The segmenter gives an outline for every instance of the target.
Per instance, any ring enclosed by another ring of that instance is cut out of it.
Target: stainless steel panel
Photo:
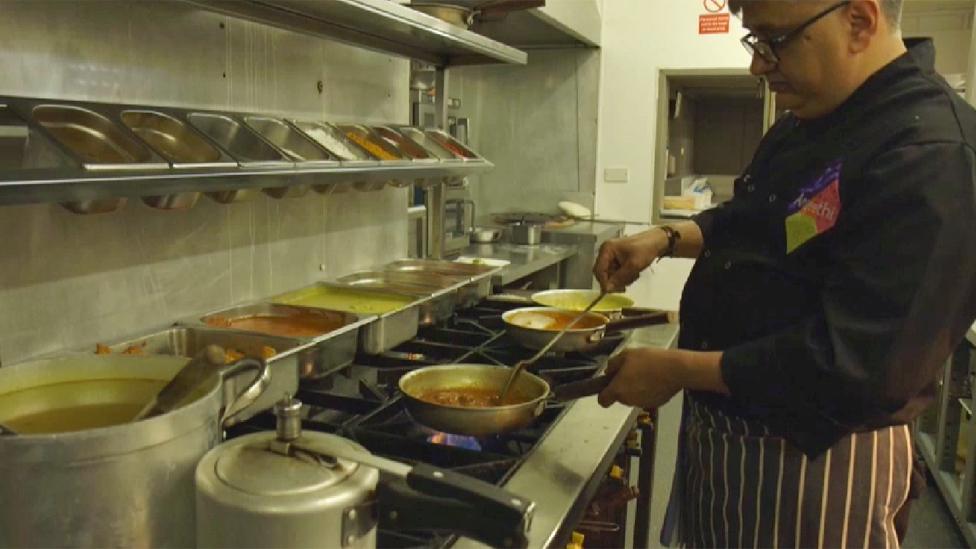
[[[169,166],[158,162],[151,151],[122,130],[106,117],[94,111],[71,105],[40,104],[32,108],[32,118],[69,152],[77,157],[87,169],[139,169],[168,168]]]
[[[241,419],[246,419],[261,411],[269,409],[286,393],[293,394],[297,391],[300,373],[314,371],[314,345],[300,340],[240,331],[198,327],[174,326],[153,333],[108,344],[109,349],[114,353],[123,353],[137,348],[140,355],[151,355],[155,354],[193,357],[207,345],[217,345],[227,350],[237,351],[249,357],[264,358],[264,347],[276,350],[276,355],[266,359],[271,377],[270,384],[256,401],[244,409]],[[253,381],[253,376],[238,376],[229,381],[236,395]]]
[[[223,115],[200,113],[192,113],[187,116],[191,124],[212,139],[240,162],[242,166],[281,166],[288,165],[287,159],[278,151],[263,140],[257,135],[232,118]]]
[[[227,161],[221,153],[185,123],[165,113],[146,110],[124,110],[119,117],[128,128],[176,168],[185,167],[226,167],[234,164]]]

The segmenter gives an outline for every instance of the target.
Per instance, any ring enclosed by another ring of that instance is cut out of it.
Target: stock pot
[[[19,434],[0,438],[0,547],[189,547],[195,544],[193,471],[204,454],[221,440],[222,426],[233,423],[235,414],[260,394],[268,382],[267,367],[263,362],[247,358],[229,367],[203,387],[192,403],[165,414],[136,422],[128,421],[186,362],[185,358],[168,356],[78,355],[63,356],[0,368],[0,421]],[[230,378],[254,376],[244,392],[234,395]]]

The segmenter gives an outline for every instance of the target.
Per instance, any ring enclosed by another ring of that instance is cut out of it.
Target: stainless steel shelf
[[[510,64],[526,64],[527,53],[388,0],[182,0],[208,10],[272,26],[339,41],[386,53],[407,57],[440,66],[505,63]]]
[[[62,171],[32,174],[32,179],[8,180],[0,181],[0,205],[25,204],[29,203],[82,201],[99,198],[168,195],[181,192],[194,191],[204,192],[231,191],[248,188],[259,189],[271,186],[286,186],[303,184],[324,185],[341,183],[399,181],[408,183],[418,180],[434,182],[463,177],[490,170],[493,166],[490,162],[465,162],[436,165],[309,168],[295,167],[256,170],[234,169],[193,173],[188,171],[157,171],[108,173],[104,172],[68,176]]]

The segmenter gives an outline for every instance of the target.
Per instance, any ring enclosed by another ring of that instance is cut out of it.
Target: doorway
[[[652,218],[655,224],[677,219],[686,219],[732,197],[732,183],[749,162],[763,135],[778,116],[772,95],[764,83],[743,69],[709,69],[703,70],[661,70],[656,137],[654,194]]]

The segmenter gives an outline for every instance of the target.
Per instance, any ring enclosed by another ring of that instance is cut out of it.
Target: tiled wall
[[[359,192],[278,200],[260,196],[252,202],[223,206],[203,197],[191,211],[173,212],[153,210],[133,199],[119,212],[88,216],[73,215],[55,204],[0,207],[0,364],[9,364],[34,356],[143,331],[195,313],[261,297],[399,257],[406,253],[406,191],[390,189],[371,193]],[[408,122],[408,61],[210,14],[177,2],[46,2],[5,0],[0,7],[0,94],[128,102],[255,111],[339,121]]]

